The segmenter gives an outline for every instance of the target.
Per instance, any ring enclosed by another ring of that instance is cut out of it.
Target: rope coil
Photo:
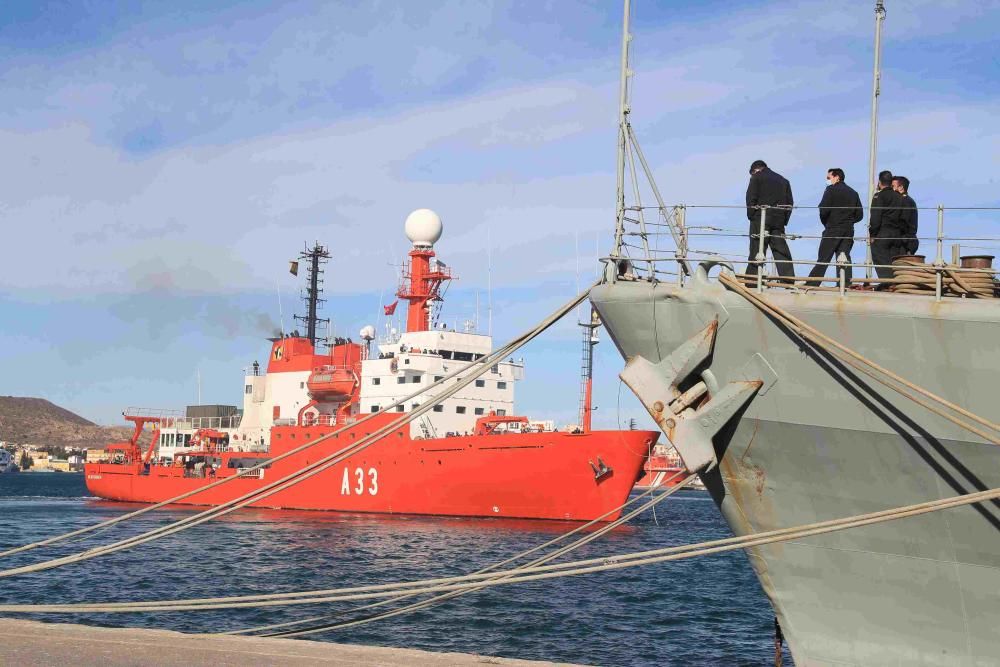
[[[911,294],[929,295],[935,293],[937,268],[932,265],[924,263],[920,257],[912,256],[894,258],[892,265],[895,281],[890,287],[890,291]],[[998,283],[990,273],[962,272],[961,267],[949,264],[942,268],[942,296],[961,296],[975,298],[994,298],[998,296]]]

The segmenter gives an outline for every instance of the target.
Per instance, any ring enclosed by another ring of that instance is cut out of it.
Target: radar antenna
[[[313,248],[307,248],[298,255],[301,260],[308,261],[307,268],[307,287],[301,298],[308,308],[305,316],[295,315],[294,319],[303,322],[306,327],[306,337],[315,348],[317,341],[317,331],[319,322],[329,324],[329,319],[317,317],[318,309],[325,301],[321,296],[323,288],[323,265],[331,258],[328,249],[316,242]]]

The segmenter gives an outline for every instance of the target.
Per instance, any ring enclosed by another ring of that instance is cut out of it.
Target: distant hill
[[[127,427],[102,427],[72,412],[41,398],[0,396],[0,440],[21,444],[83,448],[103,447],[110,442],[127,439],[132,431]]]

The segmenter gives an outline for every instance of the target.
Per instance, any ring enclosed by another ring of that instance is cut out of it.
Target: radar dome
[[[425,247],[433,246],[440,238],[443,230],[443,225],[438,215],[430,209],[418,209],[408,215],[405,222],[405,233],[414,246]]]
[[[368,341],[375,339],[375,327],[371,325],[367,325],[360,329],[360,339]]]

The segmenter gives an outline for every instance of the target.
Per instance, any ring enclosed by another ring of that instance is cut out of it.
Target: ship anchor
[[[705,363],[711,354],[719,324],[717,317],[704,329],[683,343],[656,365],[639,355],[630,358],[620,377],[639,399],[677,451],[689,471],[704,473],[716,467],[718,461],[712,439],[732,417],[742,409],[757,393],[764,384],[762,379],[731,381],[705,400],[710,391],[704,379],[699,379],[685,390],[681,389]]]

